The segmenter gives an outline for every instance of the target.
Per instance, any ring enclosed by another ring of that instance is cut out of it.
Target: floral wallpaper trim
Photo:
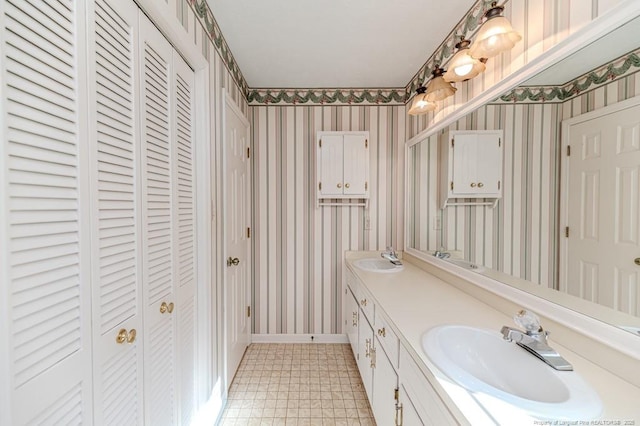
[[[395,89],[250,89],[248,97],[249,104],[288,104],[292,105],[303,104],[391,104],[405,104],[408,100],[406,92],[404,88],[399,88]]]
[[[206,32],[209,38],[220,55],[224,63],[246,97],[249,90],[248,85],[225,39],[217,22],[216,21],[210,8],[205,0],[186,0],[197,16]]]
[[[510,102],[563,102],[571,98],[578,96],[584,92],[600,85],[606,84],[638,70],[640,67],[640,48],[623,56],[588,73],[581,76],[565,85],[554,87],[530,86],[523,86],[515,88],[510,92],[500,97],[495,101]]]

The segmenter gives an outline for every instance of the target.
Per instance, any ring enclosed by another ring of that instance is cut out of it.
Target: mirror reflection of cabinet
[[[318,132],[317,139],[317,167],[318,199],[333,198],[352,198],[367,199],[369,192],[368,184],[369,162],[369,132]]]
[[[501,130],[473,131],[456,131],[444,132],[440,139],[440,165],[441,169],[440,180],[440,204],[442,208],[459,205],[490,205],[494,206],[501,195],[503,139]],[[491,199],[491,201],[460,202],[455,199]]]

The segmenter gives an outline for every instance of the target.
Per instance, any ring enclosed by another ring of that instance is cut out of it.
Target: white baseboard
[[[349,343],[346,334],[252,334],[251,339],[251,343],[324,343],[322,344],[331,343]]]

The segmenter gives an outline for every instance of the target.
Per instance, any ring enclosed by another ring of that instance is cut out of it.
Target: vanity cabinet
[[[477,204],[495,204],[502,194],[502,173],[503,139],[502,130],[476,131],[457,131],[443,132],[440,138],[440,204],[442,208],[449,206]],[[493,201],[470,202],[466,201],[462,202],[458,199],[488,199]]]
[[[331,199],[350,198],[367,199],[369,195],[368,175],[369,171],[369,132],[317,132],[317,189],[318,199]]]

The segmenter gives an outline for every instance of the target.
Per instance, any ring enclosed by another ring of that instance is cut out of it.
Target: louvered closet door
[[[172,83],[172,48],[162,35],[144,15],[140,13],[140,47],[142,75],[141,83],[142,151],[143,203],[142,208],[143,224],[142,228],[143,254],[144,357],[145,424],[157,426],[176,424],[175,356],[174,351],[176,337],[174,323],[176,318],[174,292],[175,272],[174,257],[175,246],[173,179],[174,160],[173,156],[171,123],[172,109],[171,101]]]
[[[140,231],[138,167],[140,138],[137,122],[138,106],[137,93],[139,80],[138,59],[138,9],[134,2],[117,0],[96,0],[90,7],[90,69],[89,76],[91,107],[91,129],[93,220],[92,266],[94,346],[94,415],[96,425],[134,425],[143,423],[142,400],[142,325]]]
[[[77,28],[84,16],[83,3],[71,0],[7,0],[0,2],[2,69],[0,80],[2,97],[0,155],[0,252],[0,361],[3,380],[0,384],[0,423],[8,425],[37,424],[91,424],[91,387],[89,270],[88,243],[87,200],[83,198],[87,187],[84,144],[86,139],[86,110],[79,92],[84,90],[84,34],[79,34]]]
[[[177,329],[177,383],[179,399],[179,420],[181,425],[190,426],[194,410],[195,388],[195,284],[196,277],[195,264],[195,209],[194,186],[193,106],[194,72],[174,50],[173,59],[174,70],[173,89],[174,130],[173,135],[174,194],[175,243],[175,260],[177,276],[175,280]]]

